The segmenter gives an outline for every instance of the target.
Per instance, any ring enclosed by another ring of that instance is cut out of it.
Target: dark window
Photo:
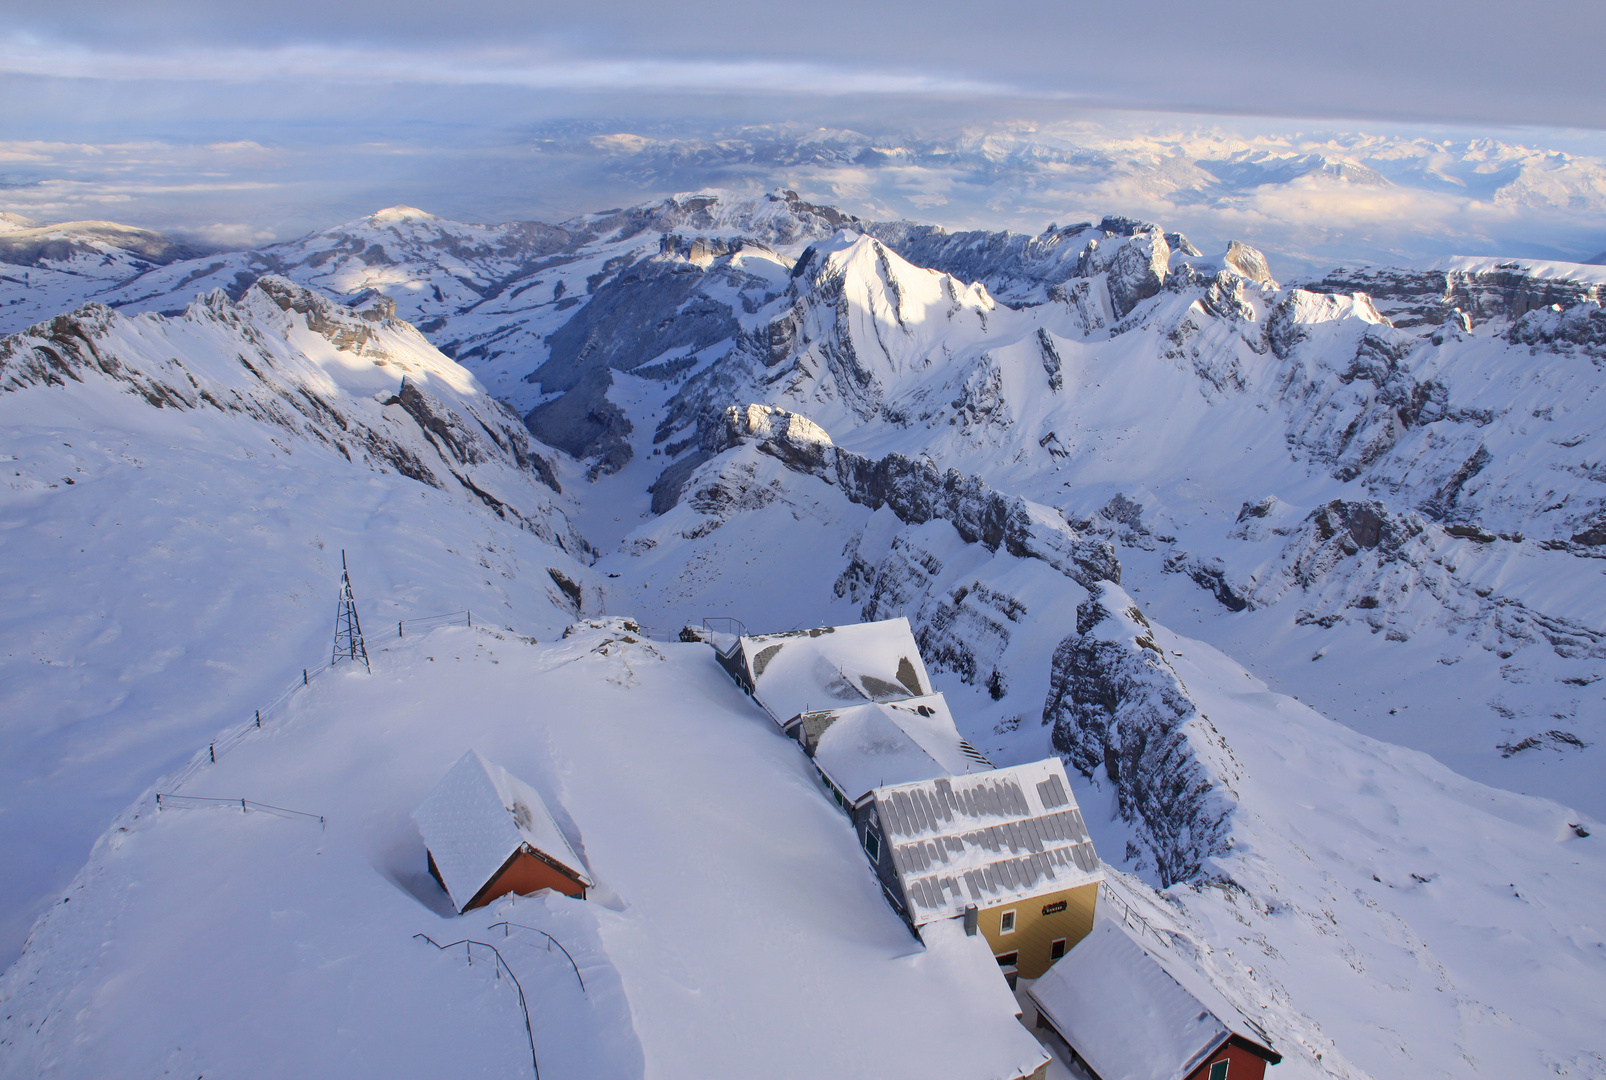
[[[867,829],[864,836],[864,847],[868,855],[873,862],[879,862],[880,844],[878,837],[872,832]]]
[[[1004,911],[1001,915],[1000,929],[1002,934],[1006,934],[1013,933],[1016,928],[1016,911],[1013,909]]]
[[[1051,942],[1051,960],[1056,960],[1064,956],[1066,951],[1066,939],[1056,939]]]
[[[1003,954],[997,955],[996,960],[1000,967],[1013,967],[1017,965],[1018,955],[1016,951]]]
[[[1225,1060],[1221,1060],[1211,1064],[1209,1072],[1209,1080],[1227,1080],[1229,1061]]]

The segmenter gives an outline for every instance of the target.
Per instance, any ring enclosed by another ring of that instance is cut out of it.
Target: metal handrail
[[[490,949],[496,957],[501,969],[506,970],[517,991],[524,1017],[532,1060],[532,1067],[536,1080],[539,1080],[539,1069],[526,997],[519,981],[511,968],[494,945],[471,939],[465,939],[442,945],[425,933],[415,933],[414,939],[422,938],[442,951],[460,945],[466,945],[470,964],[472,964],[472,945],[478,945]]]
[[[1151,934],[1163,945],[1170,945],[1159,931],[1153,927],[1143,915],[1135,911],[1129,902],[1123,897],[1109,884],[1108,879],[1100,882],[1100,893],[1120,905],[1123,923],[1141,934],[1146,931]],[[1132,920],[1136,920],[1137,926],[1132,926]]]
[[[555,943],[569,960],[578,980],[583,993],[585,992],[585,985],[577,964],[572,956],[564,946],[548,933],[537,928],[528,926],[524,924],[516,924],[506,921],[494,923],[487,927],[488,930],[500,925],[504,927],[505,937],[509,935],[511,927],[517,927],[542,934],[549,941],[548,952]]]

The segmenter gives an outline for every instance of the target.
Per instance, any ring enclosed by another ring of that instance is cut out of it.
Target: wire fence
[[[423,939],[442,951],[461,945],[465,946],[469,967],[473,965],[473,947],[477,945],[490,950],[495,957],[497,977],[500,981],[501,972],[505,970],[516,991],[523,1014],[529,1045],[534,1076],[539,1080],[539,1068],[527,1000],[521,984],[501,953],[494,945],[471,939],[463,939],[443,945],[424,933],[413,934],[414,939]]]
[[[157,810],[186,808],[195,803],[232,806],[237,804],[243,813],[252,808],[278,816],[288,815],[316,820],[322,828],[327,826],[323,815],[300,811],[240,798],[202,797],[163,792],[158,792],[155,797]]]
[[[269,720],[274,718],[296,694],[310,685],[312,679],[331,671],[344,657],[303,669],[300,678],[295,679],[262,708],[254,710],[251,718],[225,729],[211,740],[205,750],[201,751],[167,782],[174,788],[180,787],[207,766],[213,764],[251,735],[261,731]],[[472,611],[466,610],[422,616],[396,621],[397,637],[404,638],[408,632],[423,633],[441,626],[458,625],[473,627]],[[161,799],[179,798],[176,793],[163,793]],[[389,640],[388,632],[381,632],[377,640]]]

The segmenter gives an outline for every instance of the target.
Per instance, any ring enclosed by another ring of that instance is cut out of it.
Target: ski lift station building
[[[547,888],[582,899],[593,883],[537,791],[471,749],[454,765],[412,814],[426,847],[429,871],[448,893],[458,913],[487,904],[508,893],[528,894]]]

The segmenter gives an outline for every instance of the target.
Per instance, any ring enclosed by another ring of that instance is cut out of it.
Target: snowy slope
[[[375,673],[329,676],[299,696],[284,720],[184,784],[185,794],[239,793],[323,815],[326,823],[237,808],[157,810],[149,796],[128,812],[35,932],[28,952],[0,984],[6,1012],[0,1076],[136,1076],[168,1071],[270,1077],[344,1071],[519,1076],[531,1067],[521,1011],[487,948],[438,952],[415,933],[444,944],[469,937],[499,948],[526,993],[542,1077],[631,1077],[930,1075],[1003,1079],[1031,1072],[1042,1060],[981,937],[935,934],[924,947],[886,905],[847,820],[824,796],[803,753],[737,691],[705,646],[648,644],[616,620],[578,627],[562,641],[537,645],[500,633],[449,628],[375,652]],[[534,783],[599,884],[587,902],[549,893],[503,900],[458,918],[425,868],[425,851],[408,814],[470,744]],[[577,970],[536,931],[549,932],[573,957]]]
[[[728,614],[760,632],[905,616],[965,738],[1002,765],[1059,753],[1103,792],[1081,800],[1123,892],[1273,1029],[1289,1075],[1598,1075],[1600,945],[1588,904],[1601,884],[1592,823],[1606,813],[1598,778],[1606,647],[1597,564],[1606,536],[1594,443],[1606,427],[1595,374],[1606,352],[1599,268],[1493,259],[1347,268],[1285,288],[1262,254],[1237,243],[1210,258],[1159,225],[1119,217],[1027,237],[865,224],[784,193],[755,199],[709,193],[548,225],[464,226],[400,207],[287,246],[156,268],[103,294],[130,309],[181,311],[197,286],[227,288],[180,319],[80,313],[73,325],[112,335],[135,361],[108,369],[63,323],[0,373],[17,386],[18,481],[40,480],[26,570],[11,578],[13,716],[50,716],[21,740],[37,801],[17,802],[37,867],[62,828],[82,845],[146,782],[324,647],[330,584],[334,548],[355,549],[358,589],[384,616],[468,607],[543,637],[577,614],[627,613],[660,630]],[[105,419],[160,482],[126,464],[78,457]],[[88,595],[114,597],[125,633],[104,639]],[[208,651],[221,640],[254,657],[270,640],[261,670]],[[275,357],[264,379],[237,364],[256,349]],[[174,705],[168,668],[204,691]],[[387,300],[460,365],[390,318]],[[70,853],[27,880],[64,881]],[[134,546],[98,530],[140,520]],[[67,796],[98,784],[108,794],[87,808]],[[94,489],[87,514],[54,509]],[[131,749],[93,742],[114,725]],[[167,600],[162,617],[127,610]]]
[[[235,304],[216,294],[181,316],[127,318],[93,305],[0,343],[0,399],[5,459],[0,698],[9,721],[0,732],[4,829],[3,950],[13,956],[45,895],[66,882],[112,814],[226,723],[249,719],[305,668],[327,661],[341,551],[346,551],[370,634],[394,632],[397,619],[472,608],[485,621],[546,633],[573,618],[590,553],[568,525],[565,500],[546,481],[551,468],[517,421],[482,393],[471,375],[378,308],[356,313],[270,280]]]
[[[12,332],[76,307],[86,299],[161,266],[193,258],[196,252],[162,234],[107,221],[78,221],[41,225],[12,214],[0,215],[0,333]]]
[[[1158,926],[1172,925],[1207,945],[1196,961],[1225,981],[1246,1013],[1284,1035],[1277,1049],[1340,1076],[1606,1075],[1598,1037],[1606,969],[1595,898],[1605,883],[1606,863],[1594,838],[1581,838],[1575,824],[1595,831],[1597,823],[1555,802],[1500,791],[1461,778],[1424,755],[1368,739],[1267,688],[1218,651],[1153,624],[1138,631],[1150,644],[1137,645],[1130,625],[1107,635],[1144,659],[1155,688],[1145,693],[1131,684],[1113,701],[1116,725],[1151,726],[1169,706],[1184,705],[1186,736],[1206,776],[1230,807],[1228,825],[1194,879],[1165,891],[1166,906],[1147,910]],[[1144,777],[1124,768],[1119,784],[1098,769],[1099,785],[1128,797]],[[1088,817],[1102,852],[1116,848],[1118,828],[1099,836],[1100,823]],[[1128,599],[1112,588],[1101,599],[1111,608]],[[1287,1018],[1288,1003],[1305,1015]]]

